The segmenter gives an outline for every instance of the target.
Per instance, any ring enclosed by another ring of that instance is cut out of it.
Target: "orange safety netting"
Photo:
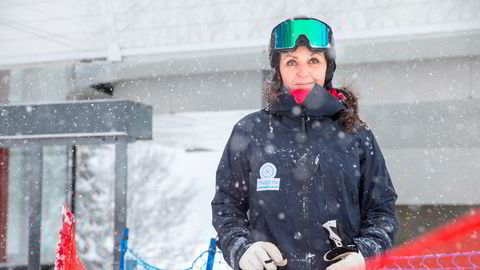
[[[60,230],[60,236],[59,240],[57,244],[56,253],[56,262],[55,264],[56,270],[86,270],[85,266],[84,266],[76,252],[75,229],[75,215],[70,211],[65,204],[62,209],[62,222]]]
[[[475,269],[480,268],[480,209],[476,209],[470,213],[458,219],[427,234],[396,248],[385,254],[367,261],[367,269],[374,268],[380,265],[385,269]]]

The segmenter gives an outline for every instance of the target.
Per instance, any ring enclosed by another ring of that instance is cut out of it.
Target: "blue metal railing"
[[[168,270],[166,269],[157,267],[149,263],[144,260],[137,254],[132,250],[128,248],[128,228],[125,228],[124,231],[123,238],[120,245],[120,254],[121,258],[120,263],[120,270],[135,270],[139,266],[147,270]],[[216,241],[213,237],[210,241],[209,249],[201,253],[198,257],[193,260],[192,265],[184,270],[194,270],[198,269],[205,270],[213,270],[214,266],[223,265],[225,269],[229,269],[225,262],[221,261],[222,256],[216,256],[220,259],[215,260],[216,255],[217,253],[221,255],[221,251],[216,249]],[[208,253],[206,261],[204,257]]]

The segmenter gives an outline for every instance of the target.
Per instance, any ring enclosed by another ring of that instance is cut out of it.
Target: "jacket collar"
[[[303,105],[297,105],[293,97],[293,96],[285,91],[278,96],[278,101],[273,104],[267,109],[273,114],[287,115],[293,117],[297,117],[303,115],[314,117],[331,117],[347,107],[330,93],[326,89],[316,83],[308,95]]]

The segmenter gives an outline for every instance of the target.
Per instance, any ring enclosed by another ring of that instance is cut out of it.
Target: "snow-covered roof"
[[[464,0],[460,3],[456,0],[421,0],[387,1],[380,0],[358,1],[343,0],[331,1],[286,0],[266,1],[246,0],[242,1],[214,0],[197,1],[191,0],[160,1],[138,0],[95,0],[75,1],[47,0],[21,0],[17,1],[0,2],[0,66],[47,61],[58,61],[74,59],[104,58],[117,61],[120,57],[165,53],[213,50],[221,48],[254,48],[264,51],[271,28],[283,19],[297,15],[313,16],[324,20],[332,26],[337,40],[371,40],[416,35],[424,36],[469,31],[480,32],[480,2],[476,0]]]

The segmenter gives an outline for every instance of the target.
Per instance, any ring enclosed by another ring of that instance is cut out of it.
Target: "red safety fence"
[[[59,240],[57,244],[56,255],[56,262],[55,264],[56,270],[86,270],[86,268],[80,259],[76,252],[75,229],[75,217],[74,215],[65,204],[62,209],[62,221],[60,231],[60,236]]]
[[[383,269],[480,269],[480,209],[476,209],[470,213],[428,233],[392,250],[386,254],[374,258],[367,261],[367,269],[375,268],[379,266]]]

